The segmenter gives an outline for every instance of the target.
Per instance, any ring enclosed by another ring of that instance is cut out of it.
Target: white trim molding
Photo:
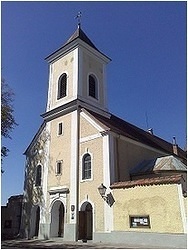
[[[109,193],[110,191],[109,187],[110,185],[110,169],[111,171],[110,163],[111,165],[110,158],[110,153],[111,155],[110,146],[110,135],[106,134],[107,135],[103,136],[103,184],[107,187],[107,191],[105,192]],[[105,232],[109,232],[113,231],[113,206],[110,207],[105,201],[104,203],[104,230]]]
[[[78,140],[77,135],[78,125],[77,121],[78,117],[77,110],[71,113],[71,157],[70,182],[70,205],[75,205],[76,208],[77,200],[77,161],[78,161],[77,156],[78,158],[77,152]],[[73,220],[70,212],[70,223],[76,223],[76,216],[75,214],[74,218]]]
[[[104,128],[102,127],[90,117],[88,117],[90,116],[86,114],[84,110],[82,110],[82,112],[80,114],[83,118],[87,120],[90,124],[100,132],[104,131]]]
[[[186,219],[185,206],[184,202],[183,198],[184,199],[183,195],[182,184],[178,184],[177,186],[179,198],[180,212],[181,214],[182,224],[184,232],[185,233],[187,233],[187,223]]]

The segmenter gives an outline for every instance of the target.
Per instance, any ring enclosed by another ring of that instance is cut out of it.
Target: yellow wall
[[[73,97],[73,68],[75,57],[74,59],[74,54],[75,53],[71,52],[70,53],[61,58],[53,63],[52,66],[51,80],[52,82],[52,93],[51,110],[53,106],[54,107],[61,105],[61,102],[64,102]],[[67,73],[67,90],[68,94],[66,97],[62,98],[59,100],[57,100],[58,82],[59,78],[63,73]]]
[[[80,116],[80,138],[84,138],[89,136],[99,134],[99,131],[92,125],[87,121],[86,120],[84,117]]]
[[[95,229],[98,231],[102,231],[104,227],[104,215],[103,217],[104,202],[100,196],[98,192],[98,187],[103,181],[103,138],[101,135],[100,137],[95,139],[80,143],[80,181],[80,203],[87,200],[92,202],[96,204],[94,205],[93,209],[94,209],[93,213],[95,224]],[[82,174],[81,169],[82,171],[82,157],[86,152],[90,153],[92,161],[92,176],[91,180],[82,180],[81,178]],[[83,138],[99,133],[97,129],[95,127],[88,123],[85,118],[81,117],[80,129],[81,133],[80,137]]]
[[[50,157],[48,179],[48,188],[59,185],[62,186],[69,186],[70,178],[70,170],[71,148],[71,114],[67,114],[62,117],[54,119],[51,123],[51,129],[50,150]],[[61,161],[62,160],[63,161],[62,166],[62,175],[56,175],[56,165],[57,161]],[[58,135],[58,125],[61,121],[63,124],[63,133],[62,135]]]
[[[170,233],[183,233],[183,228],[180,210],[178,195],[178,189],[177,184],[168,184],[170,185],[137,186],[133,188],[123,189],[114,189],[113,192],[115,200],[114,207],[114,231],[138,231],[147,232]],[[149,215],[150,219],[151,228],[130,228],[129,219],[130,215],[140,216]]]
[[[83,65],[82,69],[83,81],[83,86],[82,95],[85,97],[89,96],[88,95],[87,91],[88,83],[88,74],[89,74],[93,73],[97,78],[99,82],[99,90],[98,92],[100,93],[99,98],[99,102],[102,106],[103,108],[104,104],[104,90],[103,85],[104,87],[103,70],[103,64],[96,60],[92,56],[88,55],[86,51],[84,52],[83,50]],[[96,100],[91,99],[94,101]]]

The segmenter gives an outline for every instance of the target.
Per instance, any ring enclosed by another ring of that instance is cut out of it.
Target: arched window
[[[83,181],[85,179],[90,179],[91,177],[91,157],[88,153],[83,156],[82,169],[82,177]]]
[[[60,99],[66,96],[67,94],[67,73],[66,75],[65,73],[61,75],[58,81],[58,92],[57,99]]]
[[[36,175],[35,182],[35,186],[41,186],[41,181],[42,169],[41,165],[38,165],[36,169]]]
[[[98,87],[97,89],[98,85],[97,87],[97,82],[96,78],[92,75],[89,75],[89,96],[94,97],[92,98],[98,99]]]

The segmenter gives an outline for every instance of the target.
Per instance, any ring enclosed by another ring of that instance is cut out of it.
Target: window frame
[[[87,153],[84,154],[82,158],[82,181],[84,181],[91,180],[92,178],[92,159],[91,154],[87,152]],[[85,162],[85,158],[89,156],[90,158],[89,163],[87,159],[87,162]],[[89,167],[88,169],[88,162],[90,166]],[[88,173],[88,172],[90,172],[89,176]]]

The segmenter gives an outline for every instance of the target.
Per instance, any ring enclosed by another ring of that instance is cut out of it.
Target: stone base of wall
[[[76,224],[65,224],[64,227],[64,237],[61,238],[65,241],[76,241]],[[42,224],[41,222],[40,227],[38,239],[49,239],[54,237],[50,236],[50,224]]]
[[[66,241],[76,241],[76,224],[65,224],[64,231],[64,235],[63,240]]]
[[[149,246],[159,248],[181,248],[186,249],[187,247],[187,235],[185,234],[172,234],[154,233],[134,232],[122,232],[114,231],[110,233],[94,233],[93,241],[95,242],[110,243],[115,244],[113,243],[120,244],[124,244],[132,246],[137,246],[146,247],[148,248]]]
[[[46,224],[42,223],[40,225],[39,235],[38,238],[41,239],[49,239],[50,237],[50,224]]]

